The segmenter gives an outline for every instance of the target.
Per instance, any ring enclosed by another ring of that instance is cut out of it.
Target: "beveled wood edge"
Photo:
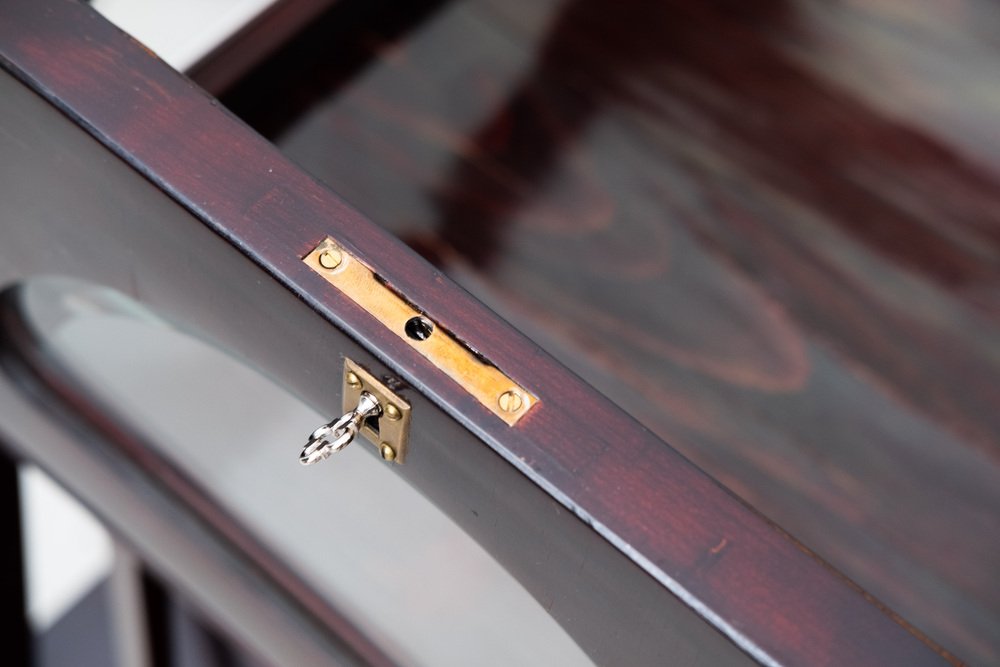
[[[0,56],[3,66],[90,132],[96,138],[412,384],[751,655],[764,664],[815,664],[819,646],[830,664],[932,664],[958,661],[892,614],[661,441],[410,250],[307,175],[213,99],[87,7],[62,0],[14,0],[0,17]],[[416,354],[391,342],[376,322],[334,292],[301,264],[300,259],[327,234],[334,237],[452,332],[486,354],[543,401],[518,427],[509,429]]]

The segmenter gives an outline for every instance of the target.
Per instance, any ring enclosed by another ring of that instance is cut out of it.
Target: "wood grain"
[[[989,2],[921,3],[728,2],[481,1],[450,4],[401,41],[374,22],[357,28],[354,40],[314,41],[312,60],[293,55],[248,81],[225,102],[271,135],[290,156],[378,222],[400,236],[666,440],[944,645],[979,665],[1000,661],[1000,136],[997,132],[1000,11]],[[312,106],[278,124],[281,109],[265,104],[277,89],[312,99]],[[334,77],[341,54],[367,50],[371,62]],[[310,77],[318,68],[327,74],[319,86]]]
[[[569,509],[569,517],[642,568],[662,595],[673,594],[756,659],[773,664],[938,664],[951,658],[854,587],[471,297],[315,181],[190,84],[83,7],[70,3],[22,1],[0,18],[0,61],[10,70],[264,270],[260,282],[232,292],[245,298],[267,285],[283,287],[289,295],[275,302],[290,311],[304,302],[414,386],[465,430],[505,459],[509,468]],[[432,316],[535,392],[543,402],[510,430],[363,312],[323,284],[298,259],[328,233],[338,239]],[[258,329],[227,324],[218,316],[219,305],[193,288],[177,307],[206,318],[192,325],[230,331],[245,349],[270,350],[259,362],[281,377],[281,365],[301,352],[275,345],[273,334],[288,324],[262,317]],[[736,377],[778,377],[763,388],[772,392],[788,391],[805,375],[804,355],[759,340],[774,360],[763,364],[723,363],[718,368],[745,368]],[[288,372],[305,366],[284,365],[290,387],[317,402],[329,391],[317,377]],[[608,275],[624,280],[630,276],[603,262],[590,273],[591,298],[608,284]],[[777,332],[787,322],[771,304],[746,316],[746,322],[766,321]],[[28,245],[25,254],[10,254],[10,264],[38,270]],[[175,291],[190,278],[178,269],[175,284],[151,285],[154,290]],[[736,289],[726,312],[757,292],[745,287]],[[453,127],[485,125],[487,134],[494,120],[469,118]],[[15,240],[45,231],[4,228]],[[101,240],[83,237],[83,244],[100,257]],[[694,383],[682,396],[691,401],[702,390]],[[568,253],[561,254],[550,269],[562,272]],[[116,258],[115,271],[130,267],[128,256]],[[454,493],[441,484],[423,489],[429,493]],[[702,370],[693,365],[680,369],[696,377]],[[623,243],[616,250],[627,255],[636,246]],[[545,282],[535,282],[531,289],[544,294]],[[743,380],[740,390],[753,392],[755,385]],[[182,269],[185,254],[170,255]],[[157,238],[170,238],[158,227]]]

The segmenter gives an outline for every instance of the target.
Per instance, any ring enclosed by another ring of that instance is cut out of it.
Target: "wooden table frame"
[[[13,115],[51,124],[63,143],[38,150],[88,150],[103,178],[124,192],[122,202],[105,203],[105,219],[23,219],[46,207],[9,212],[0,228],[0,277],[9,285],[54,270],[118,288],[263,369],[317,407],[336,406],[341,359],[345,354],[399,377],[414,389],[413,455],[398,471],[493,553],[540,599],[553,600],[552,613],[599,663],[618,664],[664,661],[670,651],[732,656],[733,645],[763,665],[838,665],[935,664],[954,660],[670,448],[396,240],[305,174],[210,97],[85,6],[67,2],[14,0],[0,14],[0,63],[4,67],[3,95],[18,102],[4,105],[3,124]],[[414,303],[537,395],[542,402],[513,429],[500,421],[446,376],[300,261],[326,235],[335,238]],[[387,659],[326,601],[295,585],[293,574],[268,559],[266,549],[240,540],[240,529],[205,507],[197,489],[186,488],[182,477],[139,455],[142,446],[92,412],[70,388],[56,382],[53,396],[138,466],[134,482],[168,489],[171,502],[206,520],[220,539],[243,554],[336,640],[322,640],[333,659],[385,665]],[[101,500],[102,486],[72,479],[71,469],[52,471],[112,524],[124,526],[131,520]],[[6,438],[17,454],[43,463],[52,460],[5,422]],[[61,438],[36,408],[30,419],[56,441]],[[166,544],[137,531],[136,541]],[[59,187],[63,173],[38,188]],[[596,564],[573,571],[565,562]]]

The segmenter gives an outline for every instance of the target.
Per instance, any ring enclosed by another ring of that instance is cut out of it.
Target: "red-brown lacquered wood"
[[[996,298],[1000,293],[1000,98],[991,95],[1000,61],[994,38],[1000,24],[1000,6],[988,0],[951,3],[694,0],[472,0],[443,7],[425,26],[397,40],[385,27],[391,9],[339,36],[309,34],[221,101],[383,228],[405,240],[664,440],[936,640],[975,664],[1000,663],[1000,319]],[[268,103],[291,96],[312,100],[306,111]],[[361,76],[349,65],[368,53]]]
[[[468,428],[756,658],[771,664],[932,665],[948,659],[786,536],[425,263],[311,179],[209,98],[86,8],[69,2],[9,2],[0,21],[0,47],[4,64],[255,261],[368,348]],[[514,429],[507,428],[416,354],[396,342],[373,319],[333,292],[298,260],[327,233],[338,238],[413,301],[532,390],[543,402]]]
[[[157,573],[211,614],[213,621],[275,664],[324,664],[322,659],[303,657],[300,650],[338,654],[335,645],[344,642],[369,663],[381,664],[372,645],[382,647],[403,665],[414,662],[409,641],[383,643],[396,626],[384,623],[391,611],[374,619],[344,613],[343,601],[300,565],[303,552],[316,548],[310,540],[268,539],[268,517],[242,512],[238,500],[203,480],[205,469],[242,456],[241,438],[203,443],[202,454],[182,456],[114,405],[96,404],[91,382],[47,342],[57,337],[63,320],[80,312],[80,283],[71,281],[66,292],[38,275],[56,273],[121,291],[202,339],[215,343],[301,395],[319,411],[339,410],[343,357],[351,358],[380,377],[395,375],[283,286],[47,102],[4,72],[0,81],[0,191],[4,207],[0,252],[0,285],[22,284],[0,329],[10,355],[0,361],[52,427],[68,426],[75,439],[43,433],[22,397],[0,396],[0,419],[6,444],[59,480],[121,534]],[[410,435],[411,457],[394,471],[442,509],[520,582],[598,664],[660,665],[668,656],[674,664],[748,665],[752,660],[613,546],[420,393],[404,383],[397,386],[418,416]],[[260,500],[278,513],[293,512],[305,535],[329,529],[314,521],[316,509],[380,501],[381,492],[345,494],[336,482],[304,504],[291,486],[282,491],[256,475],[245,483],[260,487]],[[327,465],[306,470],[296,464],[302,436],[315,422],[288,426],[272,445],[305,483],[334,479]],[[280,593],[319,620],[327,637],[294,637],[316,623],[254,601],[235,601],[249,589],[260,593],[277,583]],[[218,581],[220,558],[248,562],[271,582],[244,582],[243,594]],[[445,616],[435,616],[424,630],[444,645],[452,634]],[[405,576],[395,581],[399,598],[421,593],[422,581]],[[400,550],[446,547],[440,542],[402,539]],[[351,567],[335,553],[324,553],[328,568]],[[109,303],[125,317],[136,315],[117,295]],[[191,535],[185,516],[212,530]],[[104,442],[104,464],[94,460],[94,441]],[[146,434],[137,440],[118,437],[122,431]],[[482,623],[506,622],[484,614]],[[132,472],[112,481],[124,465]],[[78,426],[104,435],[80,434]]]

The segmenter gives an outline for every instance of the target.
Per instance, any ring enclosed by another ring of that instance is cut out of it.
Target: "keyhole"
[[[404,329],[407,336],[413,340],[422,341],[430,337],[433,331],[434,325],[427,319],[418,316],[410,319],[405,323]]]

